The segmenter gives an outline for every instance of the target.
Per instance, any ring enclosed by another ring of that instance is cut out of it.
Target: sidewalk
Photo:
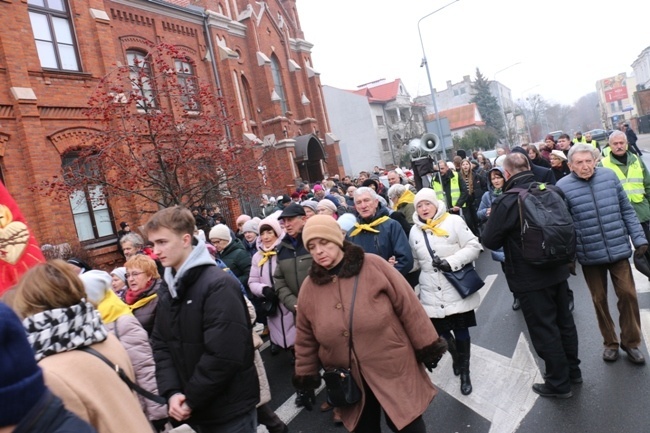
[[[638,138],[637,145],[645,154],[645,152],[649,152],[650,154],[650,134],[638,134],[637,136]]]

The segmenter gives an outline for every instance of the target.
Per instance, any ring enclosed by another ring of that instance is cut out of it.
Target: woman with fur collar
[[[344,237],[337,223],[330,216],[318,215],[308,219],[303,231],[303,240],[314,260],[309,275],[301,287],[296,308],[297,314],[296,359],[294,385],[299,390],[316,389],[320,384],[319,369],[350,368],[352,377],[363,395],[356,404],[337,407],[346,429],[360,433],[375,433],[380,431],[380,417],[383,409],[388,424],[393,432],[427,432],[422,415],[437,393],[423,367],[434,368],[446,349],[446,343],[438,335],[411,288],[398,271],[385,260],[375,254],[366,254],[360,247],[344,241]],[[350,330],[350,310],[353,309],[353,326]],[[352,302],[355,283],[359,286]]]
[[[473,392],[469,373],[470,345],[469,327],[476,326],[475,309],[479,306],[480,296],[477,292],[463,299],[458,292],[440,271],[456,271],[477,259],[482,249],[478,239],[460,216],[449,214],[444,202],[437,199],[435,191],[429,188],[423,188],[415,196],[414,203],[416,211],[413,217],[414,223],[409,239],[414,259],[421,269],[419,281],[420,285],[420,301],[439,334],[447,341],[453,360],[454,375],[460,375],[461,383],[461,394],[467,395]]]

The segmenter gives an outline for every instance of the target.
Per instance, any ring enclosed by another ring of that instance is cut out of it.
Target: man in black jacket
[[[544,397],[568,398],[572,396],[571,385],[581,383],[582,379],[578,356],[578,341],[576,328],[569,306],[568,284],[569,270],[568,264],[551,268],[538,268],[523,260],[520,232],[520,222],[518,202],[518,195],[504,193],[493,202],[490,216],[484,230],[482,240],[484,245],[493,250],[503,247],[506,256],[505,267],[506,278],[509,286],[519,299],[533,345],[539,357],[545,361],[545,383],[533,384],[533,391]],[[506,157],[503,167],[506,179],[505,192],[513,188],[527,188],[534,180],[527,157],[519,153],[512,153]]]
[[[154,328],[151,338],[159,393],[168,400],[170,418],[185,422],[202,433],[254,432],[257,428],[256,405],[259,401],[259,384],[254,362],[254,351],[248,311],[237,281],[218,268],[206,249],[205,243],[193,237],[194,219],[190,211],[179,207],[160,210],[144,225],[147,236],[154,244],[154,250],[165,267],[163,288],[158,293],[159,298]]]

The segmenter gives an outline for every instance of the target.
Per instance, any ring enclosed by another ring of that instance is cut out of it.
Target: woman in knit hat
[[[331,200],[327,199],[323,199],[317,203],[317,213],[320,215],[326,215],[330,216],[334,218],[334,220],[338,219],[337,206]]]
[[[317,210],[318,202],[314,200],[306,200],[301,203],[301,205],[305,211],[305,212],[307,219],[317,214],[318,214],[318,208]]]
[[[414,226],[410,233],[409,239],[414,259],[421,269],[419,280],[420,286],[420,300],[437,331],[448,343],[453,360],[454,374],[459,375],[461,380],[460,390],[464,396],[473,392],[469,374],[470,342],[469,327],[476,326],[475,310],[480,304],[480,294],[475,293],[463,299],[457,291],[440,271],[456,271],[477,259],[482,249],[477,237],[470,231],[462,217],[448,213],[446,205],[443,201],[437,199],[435,191],[429,188],[422,188],[416,195],[414,201],[416,212],[413,217]]]
[[[250,255],[252,257],[257,251],[257,238],[259,234],[258,229],[260,219],[256,217],[251,219],[244,223],[241,229],[241,233],[244,235],[241,241],[243,245]]]
[[[80,275],[86,292],[88,301],[94,305],[99,313],[103,323],[109,333],[115,335],[127,352],[134,370],[136,384],[154,395],[158,395],[158,389],[156,381],[156,371],[152,351],[147,333],[126,304],[113,292],[111,276],[106,272],[98,270],[92,270]],[[168,418],[167,406],[159,404],[138,394],[140,406],[156,431],[163,431]]]
[[[14,306],[23,323],[36,358],[43,371],[45,382],[55,395],[61,398],[67,408],[92,425],[100,433],[129,432],[150,432],[151,428],[135,395],[109,366],[96,356],[76,349],[90,347],[98,352],[120,367],[131,380],[136,380],[129,356],[114,335],[108,333],[101,320],[100,316],[91,303],[87,301],[84,287],[78,276],[60,259],[34,266],[23,277],[17,287]]]
[[[251,265],[251,256],[238,238],[232,238],[230,228],[224,224],[218,224],[212,228],[209,234],[209,240],[216,248],[220,258],[235,275],[248,291],[248,281]]]
[[[119,267],[111,271],[111,285],[112,289],[117,296],[122,300],[128,287],[126,275],[126,267]]]
[[[385,412],[386,421],[392,431],[427,432],[421,415],[437,393],[425,371],[425,366],[433,368],[446,350],[446,342],[439,337],[412,289],[397,270],[381,257],[365,253],[361,248],[346,241],[337,223],[330,216],[316,215],[308,220],[303,230],[303,242],[314,259],[308,277],[302,284],[297,305],[296,365],[293,381],[295,387],[302,392],[313,390],[321,384],[319,370],[350,369],[352,377],[363,395],[358,402],[337,409],[346,428],[357,433],[375,433],[381,431],[380,422],[381,410]]]

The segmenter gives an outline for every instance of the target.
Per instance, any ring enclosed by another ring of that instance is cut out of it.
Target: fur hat
[[[99,270],[90,270],[80,275],[80,279],[82,280],[87,296],[88,301],[97,306],[104,299],[106,292],[112,290],[111,284],[112,280],[111,276],[107,272]]]
[[[413,204],[416,209],[420,201],[427,201],[433,204],[438,208],[439,206],[439,201],[436,194],[434,190],[430,188],[423,188],[415,195]]]
[[[230,229],[226,225],[222,224],[217,224],[210,230],[209,235],[209,240],[215,239],[226,240],[230,242],[232,240],[231,238]]]
[[[242,231],[241,229],[242,233],[251,232],[255,233],[257,236],[259,233],[258,229],[259,219],[252,219],[247,221],[243,224]]]
[[[0,427],[4,427],[17,425],[33,407],[46,391],[42,373],[35,360],[34,352],[28,341],[25,329],[16,314],[5,303],[0,303],[0,357],[0,419]]]
[[[337,207],[336,206],[331,200],[327,199],[323,199],[317,203],[317,209],[319,209],[324,208],[329,210],[334,213],[338,212],[337,211]]]
[[[345,213],[338,218],[337,222],[341,229],[347,232],[354,227],[354,226],[357,221],[355,216],[351,213]]]
[[[341,231],[340,227],[332,217],[327,215],[315,215],[307,220],[302,233],[303,243],[306,247],[311,239],[321,238],[333,242],[342,248],[343,246],[344,236]]]

